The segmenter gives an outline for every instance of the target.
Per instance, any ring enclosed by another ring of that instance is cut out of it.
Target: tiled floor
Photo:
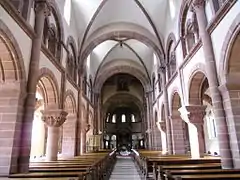
[[[138,173],[134,163],[130,157],[117,157],[117,161],[114,168],[112,173],[110,177],[110,180],[141,180],[141,179]]]

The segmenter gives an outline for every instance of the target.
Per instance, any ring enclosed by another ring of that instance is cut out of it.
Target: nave
[[[164,154],[160,151],[148,150],[133,151],[128,155],[119,156],[120,153],[115,150],[106,152],[102,151],[93,153],[88,153],[69,159],[60,159],[57,161],[45,162],[47,161],[35,162],[31,162],[28,173],[12,174],[8,177],[0,178],[0,180],[68,180],[218,180],[216,179],[223,180],[240,179],[240,169],[222,169],[220,157],[206,155],[200,158],[192,158],[188,155],[168,155]]]
[[[119,180],[126,179],[137,180],[141,180],[141,178],[135,165],[131,157],[124,157],[118,156],[117,159],[116,163],[113,169],[113,172],[111,173],[110,180]]]

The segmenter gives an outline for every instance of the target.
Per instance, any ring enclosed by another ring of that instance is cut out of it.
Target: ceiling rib
[[[79,54],[81,58],[82,49],[86,39],[89,31],[92,25],[99,13],[107,2],[109,1],[107,0],[102,0],[102,1],[95,12],[94,13],[90,21],[87,26],[86,30],[84,31],[84,35],[82,40],[81,43],[79,53]]]
[[[161,52],[162,52],[165,58],[165,55],[161,39],[158,32],[156,27],[153,21],[148,13],[144,7],[139,0],[134,0],[135,2],[144,14],[147,19],[149,22],[152,28],[153,29],[156,36],[158,40],[159,44],[161,48]]]
[[[143,66],[145,71],[146,71],[149,81],[150,82],[151,82],[149,74],[145,64],[143,60],[135,50],[130,46],[126,43],[125,42],[126,41],[128,40],[126,40],[123,42],[122,43],[123,45],[127,47],[130,51],[132,51],[137,58]],[[105,56],[101,62],[98,68],[94,79],[95,79],[94,81],[94,83],[98,75],[100,70],[104,63],[108,55],[116,48],[117,48],[117,46],[121,43],[118,43],[112,47]]]

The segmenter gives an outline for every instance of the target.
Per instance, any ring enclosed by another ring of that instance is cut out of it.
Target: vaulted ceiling
[[[90,74],[94,77],[96,76],[101,68],[105,64],[117,59],[117,60],[121,59],[136,62],[144,69],[146,76],[150,77],[153,69],[153,57],[154,50],[159,49],[163,55],[164,44],[166,31],[169,22],[167,22],[171,14],[170,10],[174,7],[175,9],[179,9],[182,0],[73,0],[73,7],[77,28],[79,35],[80,55],[85,54],[85,50],[91,48],[90,57]],[[109,33],[113,33],[115,35],[108,38],[105,38],[101,41],[100,39]],[[144,37],[150,38],[151,43],[149,43],[145,43]],[[155,48],[149,44],[155,44]],[[82,57],[86,60],[86,56],[80,56]],[[128,36],[124,34],[133,34]],[[93,42],[92,47],[90,44]]]

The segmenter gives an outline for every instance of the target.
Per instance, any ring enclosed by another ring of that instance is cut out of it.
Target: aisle
[[[112,173],[110,177],[110,180],[141,180],[141,179],[138,173],[134,163],[130,157],[117,157],[117,161],[114,168]]]

